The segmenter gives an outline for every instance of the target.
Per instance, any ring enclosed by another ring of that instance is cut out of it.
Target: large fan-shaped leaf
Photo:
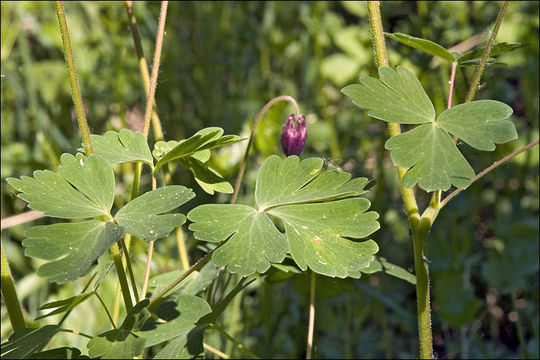
[[[517,138],[517,134],[511,121],[507,120],[512,113],[512,108],[500,102],[491,100],[481,100],[455,106],[443,112],[436,119],[433,108],[420,83],[411,72],[399,66],[396,70],[386,67],[379,67],[380,80],[372,78],[362,78],[359,85],[349,85],[341,91],[351,97],[356,105],[369,110],[369,115],[385,121],[406,124],[423,124],[409,131],[390,138],[384,146],[392,151],[391,156],[396,165],[409,168],[403,179],[403,184],[407,187],[411,187],[418,183],[425,191],[448,190],[451,185],[461,188],[467,187],[474,176],[474,171],[460,152],[452,140],[451,135],[455,135],[470,145],[480,150],[495,150],[495,144],[504,143]]]
[[[123,129],[119,132],[111,131],[106,132],[104,135],[90,135],[92,142],[94,153],[102,157],[110,163],[122,163],[136,161],[142,161],[153,167],[153,159],[145,136],[139,132],[134,133],[128,129]]]
[[[47,277],[51,281],[61,283],[72,280],[85,275],[89,272],[93,263],[100,256],[113,244],[123,236],[123,229],[111,222],[105,222],[93,220],[83,222],[55,224],[43,226],[35,226],[30,228],[25,232],[26,238],[23,242],[25,249],[25,255],[51,261],[43,265],[38,269],[37,274],[42,277]]]
[[[183,186],[175,185],[162,187],[144,194],[131,201],[119,210],[115,216],[115,219],[119,225],[123,226],[127,232],[144,239],[148,241],[153,241],[166,236],[174,229],[182,225],[185,221],[185,216],[182,214],[162,214],[178,207],[195,196],[192,190]]]
[[[347,239],[365,237],[379,228],[376,212],[365,212],[369,206],[369,201],[358,198],[367,182],[364,178],[350,180],[349,173],[322,170],[323,160],[316,158],[307,159],[300,162],[298,156],[291,156],[284,160],[273,155],[265,160],[258,174],[255,195],[258,209],[243,205],[209,204],[196,207],[187,216],[193,222],[190,226],[196,238],[207,241],[218,242],[231,238],[214,252],[213,261],[219,266],[226,266],[229,271],[246,276],[255,272],[265,272],[270,266],[270,262],[281,262],[289,249],[296,263],[304,270],[309,266],[313,270],[329,276],[347,277],[351,273],[368,266],[379,247],[371,240],[361,243]],[[281,233],[267,215],[282,219],[287,234]]]
[[[104,215],[108,215],[114,199],[114,176],[113,171],[109,164],[99,156],[93,155],[85,157],[81,154],[74,156],[70,154],[63,154],[60,159],[61,164],[58,168],[59,174],[46,170],[38,170],[33,173],[33,178],[24,176],[19,179],[7,178],[8,183],[20,192],[19,197],[29,203],[30,208],[44,212],[48,216],[70,219],[77,218],[84,218]],[[74,185],[79,191],[75,190]]]

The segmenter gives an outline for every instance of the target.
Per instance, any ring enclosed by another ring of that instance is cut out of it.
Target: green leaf
[[[184,167],[190,170],[193,174],[197,182],[205,192],[213,195],[215,191],[223,193],[232,193],[233,189],[230,183],[225,180],[218,172],[208,167],[200,161],[192,156],[180,159],[180,161]]]
[[[494,44],[489,55],[494,62],[493,57],[498,56],[507,52],[510,52],[515,50],[521,48],[528,46],[528,44],[524,44],[516,42],[512,43],[504,42]],[[458,65],[464,65],[469,64],[476,60],[480,60],[485,50],[485,46],[478,49],[471,50],[467,52],[458,58]]]
[[[172,185],[159,188],[146,193],[132,200],[118,211],[115,216],[116,222],[123,227],[129,233],[133,235],[144,239],[148,241],[153,241],[166,236],[174,229],[181,226],[185,221],[185,216],[182,214],[161,214],[177,208],[195,196],[191,189],[177,185]]]
[[[495,150],[495,144],[502,144],[518,138],[518,135],[512,122],[508,119],[513,111],[511,107],[501,102],[490,100],[480,100],[455,106],[445,111],[439,115],[437,122],[441,127],[451,133],[478,150],[491,151]]]
[[[85,157],[81,154],[74,156],[70,154],[63,154],[60,159],[61,164],[58,168],[59,174],[46,170],[38,170],[33,173],[33,178],[24,176],[19,179],[7,178],[8,183],[20,192],[19,197],[27,202],[32,209],[42,211],[48,216],[70,219],[108,215],[114,199],[114,176],[113,171],[109,164],[99,156],[93,155]],[[74,185],[79,191],[74,189]]]
[[[125,320],[120,328],[108,331],[94,338],[88,342],[87,347],[89,351],[89,355],[93,358],[100,357],[104,359],[123,359],[134,358],[142,353],[145,346],[145,339],[141,337],[136,337],[131,331],[139,331],[138,325],[143,323],[151,315],[146,308],[150,301],[146,299],[135,305],[131,311],[126,316]]]
[[[413,73],[405,68],[398,66],[396,70],[386,67],[379,67],[379,71],[380,80],[370,77],[364,77],[360,78],[360,84],[349,85],[341,90],[345,95],[353,98],[353,103],[362,108],[369,109],[368,115],[375,118],[389,122],[404,124],[417,124],[435,121],[435,111],[433,105],[424,90],[420,82]]]
[[[38,351],[47,344],[54,335],[59,331],[60,327],[56,325],[46,325],[38,329],[31,328],[27,328],[14,332],[5,343],[1,344],[1,358],[10,359],[16,359],[29,358],[37,351]]]
[[[395,277],[406,281],[414,285],[416,284],[416,279],[415,275],[400,267],[389,262],[384,258],[376,256],[376,258],[370,265],[370,266],[361,270],[362,273],[370,274],[378,272],[382,272],[386,273]]]
[[[368,266],[378,248],[372,240],[358,242],[347,239],[365,237],[379,228],[376,212],[365,212],[369,206],[369,201],[358,198],[367,182],[366,178],[350,179],[350,173],[334,171],[322,171],[323,161],[317,157],[300,161],[297,156],[291,156],[283,160],[276,155],[266,159],[258,173],[255,194],[257,209],[246,205],[214,204],[201,205],[189,212],[188,217],[193,223],[189,226],[197,239],[213,242],[228,241],[213,253],[213,262],[218,266],[226,266],[229,271],[244,276],[268,270],[271,262],[282,262],[288,250],[302,270],[306,270],[308,266],[315,271],[328,276],[347,277],[351,273]],[[287,234],[281,233],[270,219],[270,214],[283,222]]]
[[[202,268],[200,272],[196,271],[193,272],[183,281],[170,290],[170,293],[180,292],[183,295],[195,295],[206,288],[215,278],[218,269],[210,262]],[[188,270],[177,270],[160,274],[149,279],[148,287],[153,289],[151,293],[157,294],[186,271]]]
[[[459,188],[466,188],[475,174],[472,168],[457,148],[449,134],[439,127],[429,124],[423,124],[409,131],[390,138],[385,144],[385,148],[392,151],[391,158],[396,165],[410,168],[403,178],[403,185],[408,188],[413,186],[417,183],[423,189],[427,191],[442,190],[448,190],[452,184]]]
[[[32,359],[90,359],[87,355],[82,355],[80,350],[76,348],[70,347],[61,347],[59,348],[51,349],[49,350],[32,354]]]
[[[141,338],[146,340],[146,346],[153,346],[163,342],[188,333],[194,328],[197,321],[203,316],[211,312],[211,309],[207,302],[202,298],[190,295],[180,295],[175,303],[170,301],[162,303],[156,310],[158,316],[168,322],[162,323],[155,322],[148,324],[148,322],[139,334]]]
[[[395,165],[409,168],[403,179],[403,186],[411,187],[417,184],[426,191],[447,190],[453,185],[459,188],[466,188],[474,176],[474,171],[458,149],[450,135],[454,135],[479,150],[493,150],[496,144],[505,143],[518,137],[512,121],[506,120],[512,114],[512,108],[500,102],[491,100],[481,100],[455,106],[443,112],[436,119],[433,106],[418,80],[410,71],[400,67],[396,70],[386,67],[379,67],[380,80],[372,78],[362,78],[359,85],[349,85],[341,91],[352,98],[354,103],[369,110],[369,115],[385,121],[406,124],[414,123],[420,125],[411,130],[392,137],[385,143],[385,148],[392,151],[391,156]],[[403,92],[410,93],[408,98]]]
[[[123,236],[123,229],[112,222],[104,222],[95,220],[83,221],[85,222],[55,224],[43,226],[35,226],[28,229],[25,233],[26,238],[23,242],[25,249],[25,255],[51,261],[39,267],[37,274],[42,277],[47,277],[51,281],[59,283],[74,280],[87,274],[90,270],[93,263],[113,244]]]
[[[92,142],[94,153],[102,157],[110,163],[123,163],[128,162],[141,161],[153,166],[153,159],[145,137],[141,132],[134,133],[128,129],[123,129],[119,132],[111,131],[106,132],[104,135],[90,135]]]
[[[389,33],[385,32],[384,34],[388,37],[398,41],[404,44],[420,50],[431,55],[440,57],[450,63],[456,62],[456,57],[450,52],[446,49],[440,45],[432,41],[421,38],[411,36],[406,34],[400,33]]]
[[[154,357],[154,359],[179,359],[198,358],[204,352],[203,343],[203,335],[207,325],[196,326],[188,333],[170,340],[168,344],[163,347]]]
[[[46,309],[57,308],[57,309],[51,312],[44,315],[40,316],[35,319],[36,320],[61,313],[72,309],[82,302],[88,298],[93,295],[93,291],[88,293],[85,293],[78,295],[72,297],[67,299],[47,303],[39,307],[38,310],[42,310]]]
[[[155,146],[154,155],[163,155],[159,158],[153,173],[155,173],[163,165],[168,162],[177,159],[193,155],[197,152],[235,143],[241,141],[246,140],[234,135],[222,136],[223,132],[223,129],[216,127],[209,127],[199,131],[189,138],[178,142],[176,146],[163,154],[164,150],[167,150],[171,143],[157,142]]]

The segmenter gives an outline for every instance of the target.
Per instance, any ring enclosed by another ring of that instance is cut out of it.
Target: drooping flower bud
[[[281,144],[284,152],[287,156],[294,155],[298,155],[302,152],[305,142],[307,134],[307,129],[305,116],[302,114],[296,119],[295,115],[290,114],[288,118],[286,123],[283,128],[281,134]]]

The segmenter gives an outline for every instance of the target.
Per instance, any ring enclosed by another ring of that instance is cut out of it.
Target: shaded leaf
[[[368,115],[375,118],[389,122],[404,124],[416,124],[430,122],[435,120],[435,111],[433,105],[424,90],[420,82],[413,73],[405,68],[398,66],[396,70],[386,67],[379,67],[379,74],[380,80],[370,77],[364,77],[360,78],[360,84],[355,84],[344,87],[341,91],[346,95],[353,98],[353,103],[362,108],[369,109]]]
[[[215,191],[223,193],[233,193],[233,188],[229,182],[228,182],[216,171],[206,166],[200,161],[192,156],[180,159],[180,161],[184,167],[190,170],[193,174],[197,182],[204,191],[212,195]]]
[[[82,355],[80,350],[76,348],[70,347],[62,347],[58,348],[52,349],[45,351],[36,353],[32,355],[32,359],[90,359],[87,355]]]
[[[92,358],[99,357],[106,359],[123,359],[132,358],[139,355],[143,352],[145,345],[145,338],[135,336],[130,332],[139,330],[140,325],[146,321],[150,315],[146,308],[150,301],[146,299],[135,305],[131,311],[126,316],[125,320],[120,328],[108,331],[94,338],[88,342],[87,347]]]
[[[168,322],[160,323],[154,322],[145,324],[144,328],[139,334],[141,338],[146,340],[146,346],[152,346],[188,333],[195,327],[195,323],[204,315],[211,312],[211,309],[207,302],[202,298],[190,295],[180,295],[176,302],[167,301],[158,306],[156,311],[158,316]]]
[[[172,185],[159,188],[148,192],[138,197],[131,201],[123,207],[116,213],[115,218],[118,224],[124,227],[127,232],[133,235],[144,239],[148,241],[153,241],[166,236],[174,229],[181,226],[185,221],[185,216],[182,214],[162,214],[178,207],[194,197],[195,196],[191,189],[177,185]]]
[[[440,57],[450,63],[456,62],[456,57],[450,52],[446,49],[440,45],[432,41],[421,38],[411,36],[406,34],[400,33],[389,33],[385,32],[384,34],[388,37],[398,41],[404,44],[420,50],[431,55]]]
[[[41,316],[37,317],[35,320],[50,316],[67,311],[69,311],[88,298],[94,294],[91,292],[89,293],[85,293],[71,297],[71,298],[66,299],[47,303],[39,307],[38,310],[57,308],[57,309],[51,312]]]
[[[306,270],[308,266],[315,271],[330,276],[346,277],[350,273],[367,266],[379,248],[372,240],[361,243],[349,240],[344,237],[360,238],[370,234],[379,228],[376,212],[363,213],[369,206],[369,200],[355,198],[363,193],[363,186],[367,184],[367,178],[350,179],[350,173],[334,171],[322,171],[323,161],[317,158],[306,159],[300,162],[298,156],[291,156],[283,160],[276,155],[266,159],[258,173],[255,195],[258,210],[245,205],[215,204],[201,205],[189,212],[188,217],[193,223],[189,226],[197,239],[213,242],[228,241],[213,253],[213,262],[218,266],[225,266],[231,272],[246,276],[256,272],[262,273],[269,269],[271,262],[282,262],[288,250],[302,270]],[[268,215],[281,219],[286,229],[286,236],[277,229]]]
[[[504,42],[494,44],[489,55],[493,63],[495,60],[493,57],[522,48],[529,45],[516,42],[512,43]],[[464,54],[458,58],[458,65],[465,65],[473,63],[475,61],[479,62],[485,50],[485,46],[480,48],[468,51]]]
[[[361,270],[362,273],[371,274],[378,272],[382,272],[386,273],[395,277],[406,281],[414,285],[416,284],[416,279],[415,275],[400,267],[389,262],[384,258],[376,256],[375,260],[370,264],[370,266]]]
[[[122,228],[111,222],[105,222],[92,220],[82,222],[55,224],[43,226],[35,226],[28,229],[25,233],[26,238],[23,242],[25,249],[25,255],[51,261],[39,267],[37,274],[42,277],[47,277],[51,281],[59,283],[74,280],[89,273],[92,265],[109,247],[122,237],[124,233]]]
[[[114,199],[114,176],[113,171],[109,164],[99,156],[93,155],[85,157],[81,154],[74,156],[70,154],[63,154],[60,159],[61,164],[58,168],[59,174],[46,170],[38,170],[33,173],[33,177],[23,176],[19,179],[7,178],[8,183],[20,192],[19,197],[27,202],[29,207],[35,210],[43,211],[47,216],[71,219],[108,215]],[[74,185],[79,191],[74,189]]]
[[[190,332],[170,340],[168,344],[163,347],[154,357],[154,359],[179,359],[198,358],[204,352],[203,343],[203,335],[207,325],[195,326]]]
[[[54,335],[59,331],[60,327],[56,325],[46,325],[40,328],[27,328],[16,331],[10,336],[7,342],[1,344],[1,357],[7,359],[16,359],[29,358],[37,351],[38,351],[47,344]]]
[[[120,132],[108,131],[103,135],[90,135],[92,142],[94,153],[102,157],[110,163],[121,163],[137,161],[141,161],[153,166],[153,159],[145,136],[139,132],[134,133],[128,129],[122,129]]]

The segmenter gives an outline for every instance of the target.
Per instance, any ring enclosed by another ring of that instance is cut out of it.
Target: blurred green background
[[[387,153],[381,155],[387,135],[384,123],[370,118],[341,94],[339,89],[365,75],[376,76],[365,2],[241,2],[170,2],[155,99],[167,140],[180,140],[207,126],[221,126],[227,133],[248,136],[253,119],[268,100],[279,95],[294,96],[308,120],[308,139],[302,157],[317,156],[356,175],[379,180],[369,197],[380,216],[381,229],[373,235],[386,259],[413,272],[412,244],[394,170]],[[438,218],[430,234],[428,257],[431,263],[434,348],[439,358],[539,358],[538,219],[539,191],[538,146],[502,165],[454,199]],[[64,58],[54,2],[1,2],[1,218],[24,212],[25,205],[5,182],[5,177],[31,175],[34,169],[55,169],[61,152],[75,153],[81,144]],[[383,275],[371,275],[355,281],[319,277],[314,356],[322,358],[408,358],[418,356],[415,290],[411,284]],[[145,103],[144,91],[123,2],[65,2],[73,50],[89,125],[94,134],[124,127],[140,130]],[[512,106],[519,139],[497,147],[493,153],[479,152],[465,145],[459,146],[477,173],[505,155],[538,138],[539,106],[539,2],[512,1],[496,41],[528,43],[527,47],[505,54],[485,70],[476,99],[496,99]],[[223,327],[260,357],[304,357],[308,309],[308,276],[296,275],[286,281],[273,283],[268,279],[254,282],[234,300],[221,319]],[[449,48],[478,34],[478,46],[485,45],[502,2],[486,1],[455,1],[421,2],[397,1],[381,3],[384,30],[427,38]],[[26,224],[2,232],[2,240],[29,320],[37,317],[39,304],[72,296],[81,290],[85,279],[60,287],[34,275],[41,261],[25,257],[21,244]],[[450,66],[396,41],[386,39],[390,65],[410,68],[420,79],[438,112],[445,108]],[[261,121],[239,201],[249,203],[258,166],[269,154],[280,153],[279,134],[288,114],[294,112],[290,105],[276,105]],[[134,7],[146,59],[151,64],[160,6],[158,2],[136,1]],[[64,326],[97,335],[108,329],[108,321],[93,298],[72,312]],[[216,151],[211,159],[213,166],[233,183],[246,143],[241,143]],[[180,268],[174,236],[158,242],[152,275]],[[229,195],[210,196],[201,191],[188,172],[176,169],[173,182],[194,188],[198,196],[184,210],[209,201],[226,202]],[[458,67],[454,105],[463,101],[476,67]],[[62,333],[54,338],[50,346],[75,345],[86,353],[86,339]],[[241,356],[237,349],[210,332],[204,341],[234,356]],[[110,275],[99,290],[111,307],[116,284],[115,277]],[[134,245],[135,272],[142,275],[144,264],[144,244]],[[119,201],[126,201],[131,179],[119,178]],[[12,333],[5,308],[2,304],[2,342]],[[190,233],[185,231],[193,262],[202,255]],[[35,326],[59,321],[54,317],[36,321]],[[421,207],[429,202],[429,195],[419,195]],[[45,224],[52,220],[39,219],[32,224]]]

